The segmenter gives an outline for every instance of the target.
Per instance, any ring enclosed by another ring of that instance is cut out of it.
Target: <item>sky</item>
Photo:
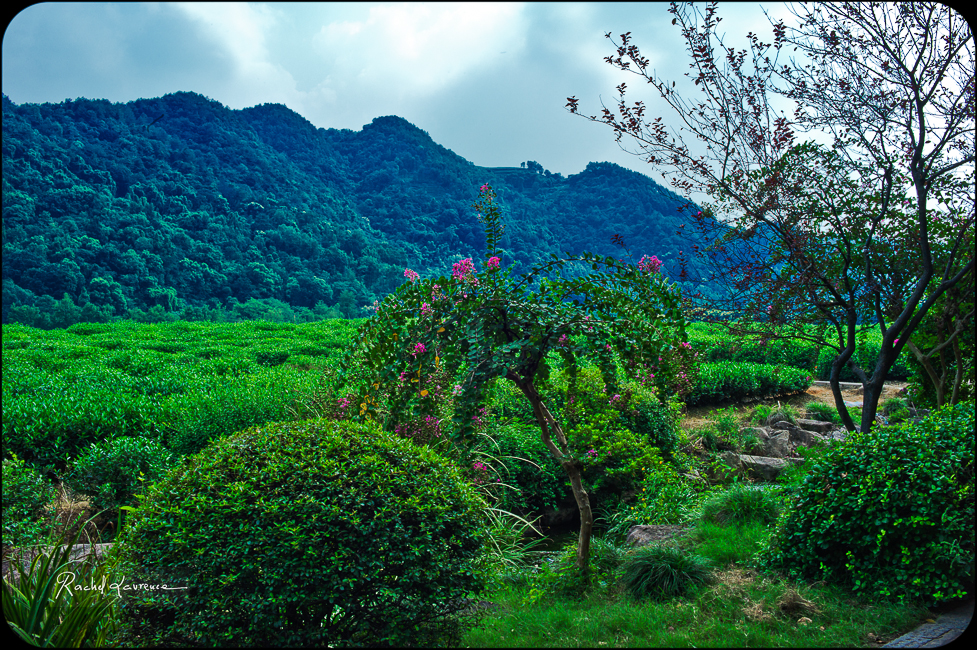
[[[28,6],[10,19],[2,41],[2,91],[15,103],[59,102],[80,97],[123,102],[186,90],[200,93],[235,110],[264,103],[283,103],[318,127],[359,130],[378,116],[399,115],[430,134],[434,141],[480,166],[516,166],[529,159],[565,176],[581,172],[590,161],[610,161],[665,182],[659,171],[617,146],[610,128],[570,114],[565,108],[567,96],[578,97],[581,113],[599,114],[602,100],[612,107],[619,83],[629,83],[628,100],[645,100],[650,118],[662,116],[666,124],[676,124],[676,117],[650,85],[603,62],[615,49],[605,35],[629,32],[654,70],[682,87],[690,60],[664,3],[192,3],[45,3]],[[769,43],[772,31],[758,3],[719,3],[719,14],[730,43],[745,43],[742,37],[752,29]],[[790,18],[782,3],[763,3],[772,17]]]

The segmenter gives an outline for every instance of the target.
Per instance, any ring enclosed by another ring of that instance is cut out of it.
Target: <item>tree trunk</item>
[[[510,373],[506,377],[513,380],[530,402],[535,416],[541,428],[542,439],[547,448],[568,475],[580,515],[580,525],[576,558],[576,565],[586,581],[590,576],[589,554],[594,521],[588,493],[583,486],[579,462],[570,457],[567,439],[562,429],[541,399],[531,380],[518,380]]]

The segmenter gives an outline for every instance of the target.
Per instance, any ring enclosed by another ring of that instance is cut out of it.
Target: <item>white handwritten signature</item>
[[[59,587],[56,597],[60,595],[62,590],[66,588],[72,591],[79,592],[97,591],[104,593],[107,587],[111,592],[113,589],[120,598],[122,591],[151,590],[180,590],[187,589],[187,587],[171,587],[165,584],[134,583],[126,584],[126,578],[124,575],[120,581],[107,584],[108,578],[104,577],[101,584],[81,585],[72,585],[76,578],[74,572],[63,572],[58,574],[57,583]]]

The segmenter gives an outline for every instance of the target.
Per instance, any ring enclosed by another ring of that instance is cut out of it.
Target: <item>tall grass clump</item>
[[[781,509],[780,501],[774,491],[765,486],[742,483],[736,483],[727,490],[714,495],[705,501],[701,506],[702,520],[719,525],[741,524],[756,522],[763,524],[772,524],[777,518]]]
[[[685,595],[695,587],[709,582],[711,574],[711,564],[706,558],[686,552],[674,546],[661,544],[651,544],[633,550],[624,565],[622,579],[625,591],[634,600],[650,599],[661,600]]]
[[[31,646],[76,648],[81,647],[105,647],[118,627],[116,620],[117,592],[106,586],[116,583],[112,562],[88,556],[77,557],[75,551],[86,522],[72,535],[49,533],[45,547],[25,550],[30,557],[26,563],[21,551],[11,554],[11,575],[2,577],[3,616],[18,639]]]

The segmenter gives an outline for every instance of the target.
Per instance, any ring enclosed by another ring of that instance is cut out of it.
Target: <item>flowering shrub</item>
[[[454,380],[455,392],[447,438],[461,449],[471,448],[492,378],[511,380],[530,404],[545,446],[569,478],[582,515],[578,562],[586,570],[592,519],[587,492],[581,480],[587,450],[574,446],[542,393],[555,361],[572,373],[585,362],[595,365],[611,390],[618,384],[616,358],[641,366],[657,358],[666,379],[682,375],[669,365],[676,354],[682,358],[685,325],[679,292],[658,273],[650,273],[614,258],[585,254],[575,258],[549,260],[514,280],[510,268],[502,269],[500,244],[503,232],[501,211],[492,188],[484,184],[474,207],[486,231],[486,261],[481,272],[470,257],[454,263],[450,277],[410,280],[383,301],[378,312],[358,330],[359,344],[346,358],[341,367],[360,397],[353,418],[378,421],[387,431],[418,417],[436,415],[440,406],[432,394],[430,376],[444,368]],[[567,279],[569,263],[588,264],[594,272]]]

